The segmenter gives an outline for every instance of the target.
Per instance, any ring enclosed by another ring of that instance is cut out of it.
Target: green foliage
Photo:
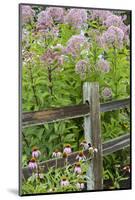
[[[45,193],[62,192],[75,191],[79,191],[82,189],[77,188],[76,184],[81,181],[82,182],[85,184],[87,181],[87,176],[85,175],[89,165],[89,162],[85,163],[81,163],[82,173],[84,175],[78,175],[74,173],[73,167],[68,165],[62,169],[56,169],[50,168],[48,172],[43,174],[42,173],[43,177],[41,178],[37,177],[33,172],[33,176],[29,177],[27,181],[24,181],[22,188],[22,194],[34,194]],[[70,184],[67,186],[61,186],[61,180],[63,176],[66,177]],[[83,189],[86,190],[86,188]]]
[[[112,154],[105,157],[104,160],[104,181],[110,180],[111,184],[110,186],[109,184],[107,189],[120,189],[120,187],[121,181],[126,180],[129,178],[129,175],[124,174],[122,168],[129,163],[130,163],[130,150],[128,147],[127,149],[118,151],[118,152]]]

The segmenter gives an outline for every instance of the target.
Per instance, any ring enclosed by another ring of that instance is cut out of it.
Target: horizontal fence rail
[[[103,144],[103,156],[105,156],[115,152],[129,146],[130,144],[130,134],[125,134],[117,138],[113,139],[110,140],[104,143]],[[48,172],[51,167],[57,168],[61,168],[65,166],[65,158],[61,158],[57,159],[53,159],[41,162],[39,165],[42,171],[44,172]],[[78,152],[73,152],[75,153],[71,153],[68,157],[67,164],[74,165],[77,160],[76,159],[77,154],[78,156]],[[26,179],[32,175],[31,171],[27,168],[29,167],[24,167],[22,170],[22,175],[24,179]],[[85,150],[84,153],[85,157],[86,155],[86,160],[90,160],[91,158],[90,153],[89,155],[88,150]]]
[[[117,138],[113,139],[110,140],[104,143],[103,144],[103,156],[105,156],[115,152],[129,146],[130,144],[130,134],[125,134]]]
[[[22,115],[22,127],[25,127],[37,125],[46,123],[50,123],[68,119],[78,118],[81,117],[88,116],[90,113],[89,105],[87,103],[85,104],[70,106],[69,106],[58,108],[53,108],[41,111],[29,112],[24,112]],[[127,99],[114,101],[102,104],[100,104],[100,112],[105,112],[115,110],[126,107],[126,106],[130,105],[130,98]]]
[[[130,98],[127,99],[119,100],[106,103],[102,104],[100,104],[100,111],[102,112],[106,112],[110,111],[115,110],[126,107],[126,106],[130,105]]]

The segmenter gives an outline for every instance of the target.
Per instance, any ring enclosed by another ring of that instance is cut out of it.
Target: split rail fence
[[[103,156],[105,156],[122,149],[126,147],[130,146],[130,133],[126,133],[119,137],[110,140],[102,144],[101,135],[101,127],[100,112],[106,112],[121,109],[127,107],[129,107],[130,103],[130,98],[126,99],[109,102],[100,104],[99,99],[99,87],[98,83],[93,83],[85,82],[83,86],[83,104],[79,105],[69,106],[57,108],[53,108],[40,111],[30,112],[26,112],[22,114],[22,128],[37,125],[48,123],[52,123],[57,122],[63,120],[77,118],[84,117],[84,134],[86,141],[91,143],[95,147],[99,150],[94,156],[91,161],[87,174],[89,178],[87,182],[87,190],[103,190]],[[44,170],[42,171],[47,172],[51,167],[60,168],[64,167],[65,163],[65,158],[60,158],[58,159],[49,159],[51,160],[41,162],[39,165]],[[76,161],[76,157],[78,154],[78,152],[73,152],[68,157],[68,164],[73,165]],[[31,172],[29,171],[28,167],[22,168],[22,176],[26,179],[31,176]],[[90,159],[90,155],[86,149],[84,153],[88,161]]]

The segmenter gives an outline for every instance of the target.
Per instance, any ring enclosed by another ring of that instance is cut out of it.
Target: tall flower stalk
[[[33,93],[33,94],[35,101],[37,107],[39,107],[40,103],[39,105],[38,97],[36,93],[36,88],[35,87],[33,75],[32,70],[31,64],[29,64],[29,68],[28,66],[30,77],[31,85]]]
[[[114,78],[115,92],[115,96],[117,99],[118,94],[117,93],[117,88],[118,84],[117,80],[118,82],[117,77],[117,50],[115,46],[114,47],[114,53],[113,51],[114,59],[114,66],[113,64],[114,72]]]

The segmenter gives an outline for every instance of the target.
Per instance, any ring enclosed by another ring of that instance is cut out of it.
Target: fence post
[[[87,182],[87,190],[102,190],[103,188],[103,174],[102,176],[103,168],[102,151],[101,132],[100,111],[99,92],[99,87],[98,83],[93,83],[85,82],[83,86],[83,103],[87,103],[89,104],[90,114],[89,116],[84,117],[84,133],[86,141],[91,143],[94,147],[98,149],[98,152],[94,154],[94,158],[91,161],[90,166],[88,170],[87,175],[89,178],[89,180]]]

